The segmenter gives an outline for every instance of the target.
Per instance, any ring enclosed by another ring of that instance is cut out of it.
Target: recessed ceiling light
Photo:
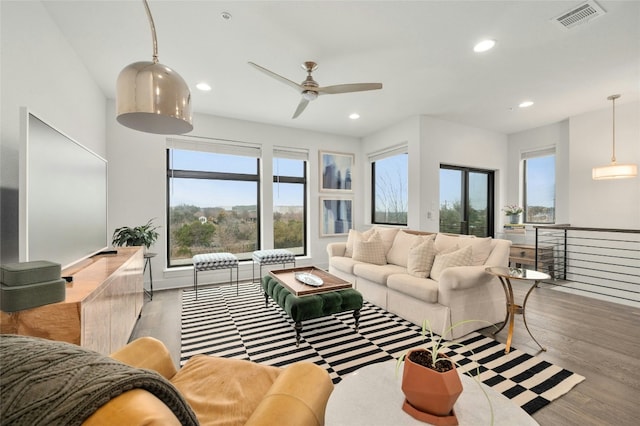
[[[201,82],[197,84],[196,87],[197,88],[202,91],[209,91],[211,90],[211,86],[205,82]]]
[[[222,19],[227,20],[227,21],[232,19],[232,15],[229,12],[223,11],[221,14]]]
[[[531,106],[535,103],[531,101],[524,101],[519,104],[520,109],[521,108],[526,108]]]
[[[353,113],[349,115],[349,118],[353,120],[356,120],[360,118],[360,115],[357,113]]]
[[[487,51],[493,48],[496,44],[495,40],[488,39],[482,41],[478,43],[474,46],[473,50],[478,53]]]

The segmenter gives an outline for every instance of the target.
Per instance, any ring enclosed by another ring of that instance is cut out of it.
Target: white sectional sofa
[[[484,271],[489,266],[507,266],[511,242],[507,240],[431,233],[375,226],[365,232],[350,231],[347,242],[328,244],[329,272],[354,284],[355,288],[362,293],[364,299],[420,326],[426,318],[430,321],[433,331],[439,334],[450,326],[464,320],[482,320],[493,324],[505,320],[506,304],[504,291],[498,279]],[[487,322],[469,322],[453,329],[449,338],[458,338],[475,330],[487,327]]]

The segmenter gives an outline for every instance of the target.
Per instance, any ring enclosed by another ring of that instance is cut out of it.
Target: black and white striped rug
[[[263,294],[258,284],[241,284],[237,296],[235,286],[223,286],[199,289],[197,301],[193,291],[183,291],[181,365],[196,353],[248,360],[274,366],[284,366],[297,361],[309,361],[326,368],[334,383],[338,383],[342,376],[366,365],[396,358],[409,349],[418,346],[428,345],[428,341],[422,341],[421,328],[366,301],[361,312],[359,331],[354,332],[354,320],[351,311],[304,322],[300,346],[296,347],[292,321],[277,304],[270,300],[267,308]],[[508,355],[504,354],[505,345],[475,332],[458,341],[466,347],[447,354],[474,375],[479,369],[482,382],[500,392],[531,414],[566,393],[583,380],[583,377],[513,348]]]

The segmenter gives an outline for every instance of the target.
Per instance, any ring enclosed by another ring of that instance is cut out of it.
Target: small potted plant
[[[146,251],[156,241],[160,234],[155,230],[159,228],[153,224],[153,219],[150,219],[146,224],[134,227],[122,227],[115,229],[112,238],[112,246],[144,246]]]
[[[509,216],[511,224],[515,224],[519,223],[519,217],[522,212],[523,212],[523,208],[517,205],[507,205],[502,209],[505,213],[506,216]]]
[[[404,367],[402,379],[402,390],[406,398],[402,409],[416,419],[435,425],[457,425],[458,423],[453,407],[463,389],[462,383],[458,374],[455,362],[444,354],[445,349],[457,346],[464,347],[464,345],[455,342],[445,341],[442,337],[447,335],[455,328],[465,323],[474,322],[479,320],[469,320],[458,322],[442,332],[440,336],[435,335],[431,329],[429,321],[425,320],[422,327],[422,334],[424,339],[428,331],[432,347],[411,349],[405,354],[399,357],[396,365],[399,370],[400,363],[404,361]],[[493,411],[491,403],[485,392],[491,411],[491,421],[493,424]]]

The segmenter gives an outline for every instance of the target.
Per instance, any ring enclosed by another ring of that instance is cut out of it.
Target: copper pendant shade
[[[116,107],[117,121],[124,126],[144,132],[158,134],[181,134],[189,132],[193,129],[191,113],[191,94],[188,86],[182,77],[172,69],[158,62],[157,41],[153,19],[147,1],[143,0],[151,28],[153,40],[153,62],[144,61],[133,63],[125,67],[118,76],[116,88]]]

